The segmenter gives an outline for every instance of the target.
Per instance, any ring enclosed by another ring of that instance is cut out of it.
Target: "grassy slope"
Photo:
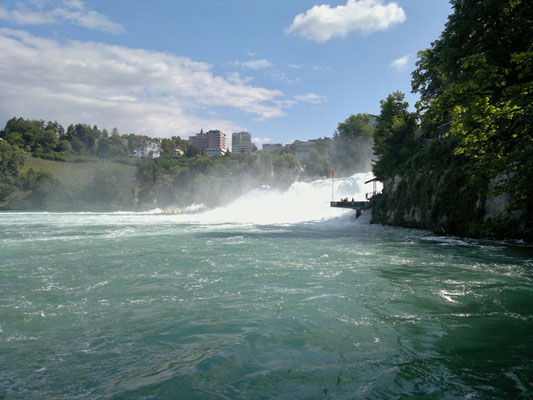
[[[135,184],[135,175],[137,170],[137,166],[123,164],[109,161],[73,162],[65,162],[48,160],[32,157],[28,157],[24,165],[23,172],[29,169],[40,170],[50,173],[61,182],[73,188],[81,188],[87,186],[92,180],[97,170],[104,169],[108,171],[114,171],[121,172],[126,175],[131,183],[132,188]]]

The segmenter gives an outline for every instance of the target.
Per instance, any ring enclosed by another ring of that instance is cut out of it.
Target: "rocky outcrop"
[[[460,169],[451,167],[440,171],[413,172],[391,178],[384,181],[383,195],[373,203],[372,222],[414,228],[428,229],[439,234],[450,234],[473,237],[508,238],[518,238],[532,242],[531,224],[527,217],[525,210],[513,209],[510,194],[493,192],[498,181],[494,180],[487,184],[471,185]]]

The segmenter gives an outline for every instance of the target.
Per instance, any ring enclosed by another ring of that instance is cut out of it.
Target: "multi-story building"
[[[279,150],[282,148],[282,144],[280,143],[264,143],[262,146],[262,151],[267,152],[272,152],[278,150]]]
[[[157,142],[153,142],[143,141],[143,143],[133,151],[133,153],[135,158],[159,158],[161,151],[161,144]]]
[[[203,150],[207,148],[207,135],[203,132],[202,128],[201,132],[195,135],[188,138],[189,143],[194,146],[203,151]]]
[[[211,130],[205,133],[201,129],[201,132],[193,136],[189,137],[189,143],[197,147],[204,152],[210,156],[219,155],[224,155],[226,151],[226,134],[218,130]]]
[[[211,130],[206,133],[207,137],[207,148],[205,151],[208,155],[212,156],[217,155],[224,155],[227,149],[226,144],[226,134],[219,130]]]
[[[246,132],[234,132],[232,135],[232,153],[251,153],[257,150],[256,146],[252,142],[250,133]]]
[[[309,157],[311,152],[315,147],[316,143],[315,144],[315,140],[308,140],[310,141],[298,143],[294,145],[294,150],[295,154],[299,161],[301,161]]]

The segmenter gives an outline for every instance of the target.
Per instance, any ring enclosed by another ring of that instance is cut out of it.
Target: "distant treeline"
[[[283,190],[298,179],[315,179],[329,176],[334,167],[341,175],[369,169],[374,128],[370,123],[370,115],[357,114],[338,124],[332,138],[317,139],[309,157],[300,162],[295,155],[295,148],[300,140],[271,153],[239,154],[228,153],[224,156],[209,157],[180,137],[156,138],[133,134],[121,135],[115,127],[111,132],[84,124],[70,124],[66,130],[57,122],[11,118],[0,133],[0,207],[8,209],[65,210],[122,210],[174,206],[184,206],[194,203],[203,203],[210,207],[220,205],[258,186],[269,185]],[[63,168],[79,170],[80,179],[74,183],[66,183],[58,177],[57,171],[49,171],[44,167],[34,169],[23,168],[28,157],[62,162]],[[133,159],[133,152],[144,140],[161,142],[161,157],[154,159]],[[185,152],[182,157],[174,157],[172,152],[177,146]],[[117,164],[136,168],[133,176]],[[87,165],[100,165],[96,172]]]
[[[161,146],[164,153],[170,155],[173,148],[178,147],[185,151],[188,157],[192,157],[200,152],[197,148],[178,137],[155,139],[144,135],[128,134],[120,135],[117,128],[113,128],[110,134],[106,129],[100,130],[96,125],[92,127],[86,124],[72,124],[65,130],[63,126],[57,122],[46,122],[42,120],[26,120],[22,118],[12,118],[6,124],[5,128],[0,134],[2,138],[12,145],[19,147],[35,157],[64,161],[69,160],[71,155],[79,155],[94,156],[107,159],[118,159],[132,156],[134,150],[141,145],[143,141],[157,140],[161,142]]]

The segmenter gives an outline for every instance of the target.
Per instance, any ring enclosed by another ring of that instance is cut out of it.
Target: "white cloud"
[[[326,101],[326,98],[315,93],[310,92],[312,93],[306,93],[308,94],[294,96],[295,99],[299,102],[307,103],[312,104],[318,104],[322,103]]]
[[[281,91],[252,86],[237,74],[226,77],[214,75],[209,64],[160,52],[89,42],[72,41],[63,43],[50,39],[37,37],[23,31],[0,28],[0,47],[3,53],[0,68],[0,119],[6,120],[14,116],[30,118],[57,120],[64,124],[83,122],[104,127],[117,126],[121,132],[132,132],[157,136],[188,135],[201,129],[220,129],[229,132],[239,128],[239,124],[216,116],[221,115],[216,112],[229,107],[251,115],[260,120],[264,120],[285,115],[285,109],[292,105]],[[215,112],[215,117],[210,118],[199,115],[211,115]]]
[[[252,60],[241,62],[243,61],[234,61],[232,64],[236,66],[240,66],[256,70],[263,68],[267,68],[273,66],[273,65],[269,60],[265,59],[258,59],[256,60]]]
[[[273,79],[291,84],[296,84],[302,81],[298,78],[290,78],[288,74],[278,71],[274,71],[271,75]]]
[[[265,143],[270,143],[272,139],[267,137],[263,138],[257,137],[253,137],[252,140],[252,142],[259,146]]]
[[[67,6],[74,9],[83,10],[84,7],[83,2],[82,0],[65,0],[64,3]]]
[[[85,9],[83,2],[78,0],[50,1],[34,1],[30,4],[18,3],[18,8],[9,10],[0,6],[0,19],[6,20],[14,24],[23,25],[58,24],[67,23],[90,29],[116,34],[124,32],[124,26],[112,21],[106,16],[95,11]]]
[[[399,58],[395,60],[390,63],[390,66],[398,71],[402,71],[405,70],[408,65],[410,57],[409,55],[405,55],[405,56]]]
[[[319,42],[325,42],[334,37],[343,37],[352,32],[357,31],[364,35],[368,35],[374,32],[386,30],[390,27],[406,20],[406,16],[404,10],[395,3],[384,4],[382,0],[347,0],[346,5],[342,5],[335,7],[328,5],[317,5],[313,7],[306,12],[296,16],[291,25],[287,30],[288,33],[296,33],[305,38]]]
[[[316,65],[311,68],[315,71],[320,71],[331,72],[335,71],[330,67],[327,67],[319,66]]]
[[[226,76],[227,81],[234,84],[242,85],[246,85],[250,83],[253,79],[252,77],[246,77],[242,78],[239,73],[235,72],[231,73],[227,73]]]

